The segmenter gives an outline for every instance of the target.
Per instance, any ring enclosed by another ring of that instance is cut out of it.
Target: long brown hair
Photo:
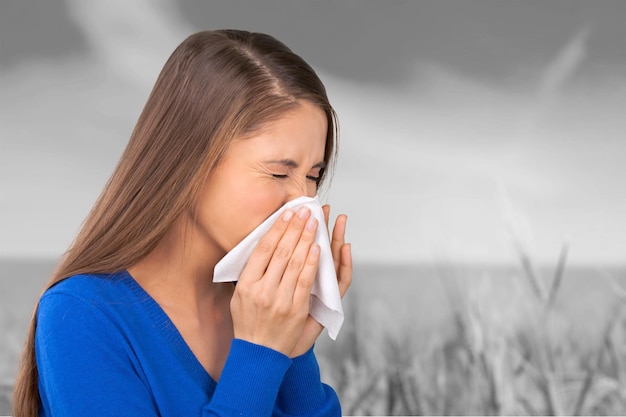
[[[74,242],[62,258],[44,290],[73,275],[85,273],[109,273],[125,269],[137,263],[153,250],[176,220],[194,205],[198,192],[234,138],[246,135],[298,106],[297,100],[307,100],[320,107],[326,114],[328,121],[325,160],[330,167],[335,158],[337,125],[335,113],[328,100],[324,86],[312,68],[285,45],[269,35],[236,30],[201,31],[190,36],[177,47],[164,66],[148,99],[122,156],[111,177],[85,221]],[[15,417],[37,417],[40,404],[35,347],[36,305],[22,355],[13,398],[13,413]]]

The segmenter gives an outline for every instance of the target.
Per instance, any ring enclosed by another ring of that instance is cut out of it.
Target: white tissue
[[[287,203],[263,222],[221,259],[215,267],[214,272],[213,282],[226,282],[237,281],[255,247],[259,241],[267,232],[279,217],[283,211],[289,208],[296,210],[301,206],[307,206],[311,211],[311,216],[317,219],[319,225],[317,231],[315,241],[320,247],[320,259],[316,278],[312,288],[310,300],[310,315],[326,328],[330,337],[335,340],[343,323],[344,316],[334,263],[331,251],[329,237],[326,229],[322,207],[317,198],[301,197]]]

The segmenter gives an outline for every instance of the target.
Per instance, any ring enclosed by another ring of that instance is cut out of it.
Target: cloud
[[[131,83],[150,89],[161,67],[169,55],[180,42],[192,32],[190,25],[183,21],[173,3],[165,0],[136,0],[132,1],[116,0],[86,2],[79,0],[67,0],[71,16],[86,38],[91,51],[100,62]]]
[[[336,213],[345,212],[350,216],[348,232],[357,260],[417,262],[445,258],[464,261],[515,261],[498,200],[498,183],[505,185],[512,204],[532,230],[538,259],[552,262],[565,234],[572,235],[572,262],[622,262],[626,247],[626,201],[622,178],[626,178],[626,154],[623,141],[626,82],[620,77],[621,89],[600,81],[582,87],[574,76],[588,55],[588,32],[582,29],[527,84],[538,88],[521,90],[520,84],[482,81],[436,62],[417,69],[404,90],[354,81],[320,71],[340,118],[342,133],[338,170],[328,198]],[[5,254],[59,254],[65,249],[114,166],[161,65],[187,29],[176,17],[170,19],[166,2],[151,3],[144,8],[119,0],[88,5],[72,0],[74,17],[84,30],[93,52],[87,57],[70,60],[38,62],[1,75],[0,88],[7,99],[0,102],[0,123],[3,129],[2,170],[0,220],[0,253]],[[549,96],[552,106],[539,106]]]
[[[549,62],[541,75],[539,85],[539,94],[540,100],[549,102],[554,100],[554,96],[559,94],[568,81],[570,81],[577,71],[583,64],[587,55],[587,46],[590,35],[590,29],[585,27],[577,32],[563,48],[559,51],[551,62]]]
[[[626,131],[626,123],[616,110],[625,106],[623,91],[601,82],[587,85],[567,84],[584,54],[580,51],[584,36],[579,35],[544,72],[536,72],[535,85],[549,78],[554,92],[552,106],[542,109],[541,117],[537,117],[538,100],[536,94],[518,88],[516,83],[491,85],[434,63],[425,71],[418,71],[404,92],[393,92],[328,77],[330,91],[341,91],[334,99],[342,125],[342,145],[338,170],[331,196],[338,206],[350,212],[355,254],[361,259],[374,259],[423,261],[443,254],[454,260],[516,262],[507,227],[507,211],[500,206],[499,184],[506,188],[518,217],[525,219],[525,234],[531,236],[537,259],[543,262],[554,262],[565,236],[572,236],[571,263],[624,262],[626,239],[616,239],[620,232],[626,234],[626,221],[616,213],[626,207],[621,178],[626,177],[626,154],[623,141],[617,141],[618,132]],[[599,229],[621,231],[605,233]]]

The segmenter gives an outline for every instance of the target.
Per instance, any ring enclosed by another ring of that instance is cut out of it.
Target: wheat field
[[[521,250],[518,265],[502,267],[441,264],[427,266],[373,265],[356,265],[354,283],[344,302],[346,321],[337,341],[333,342],[323,334],[315,347],[324,379],[337,390],[345,415],[626,415],[626,269],[602,267],[567,267],[567,249],[565,245],[558,261],[547,267],[537,265]],[[10,261],[1,261],[0,322],[4,336],[0,352],[0,415],[10,414],[10,397],[20,349],[32,304],[53,266],[51,261]]]
[[[375,309],[363,312],[364,300],[352,303],[348,315],[360,319],[350,320],[339,344],[321,346],[320,362],[327,378],[338,391],[346,415],[626,415],[626,282],[623,269],[588,269],[576,278],[587,286],[570,285],[567,267],[567,245],[563,246],[560,258],[549,274],[541,273],[524,251],[519,252],[521,262],[518,268],[491,270],[469,274],[467,269],[444,265],[430,271],[443,286],[443,308],[448,314],[437,317],[438,327],[427,329],[409,312],[392,321]]]

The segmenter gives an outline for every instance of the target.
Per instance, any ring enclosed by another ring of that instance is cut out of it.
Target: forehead
[[[236,140],[232,145],[231,150],[236,153],[241,153],[276,159],[281,159],[285,158],[305,160],[312,159],[323,160],[326,146],[328,124],[326,115],[322,109],[311,103],[302,100],[297,107],[276,120],[266,124],[256,132],[244,138]]]

